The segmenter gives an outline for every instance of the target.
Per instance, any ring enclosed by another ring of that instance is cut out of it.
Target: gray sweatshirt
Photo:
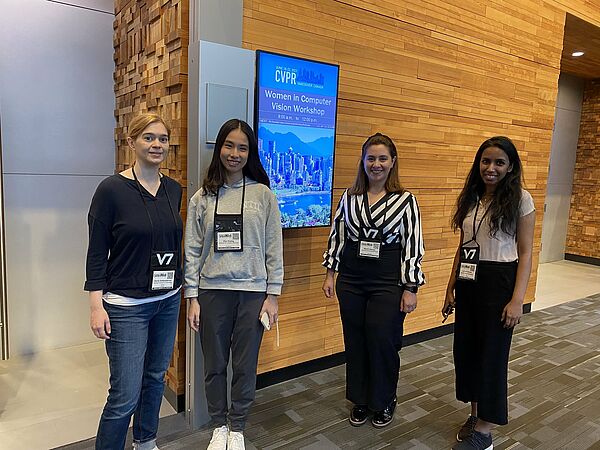
[[[243,215],[243,252],[214,252],[214,211],[216,195],[203,195],[203,189],[198,190],[189,201],[184,245],[185,249],[184,272],[185,270],[184,292],[185,298],[198,297],[198,289],[216,289],[263,292],[280,296],[283,282],[283,252],[280,214],[276,197],[267,186],[246,178],[246,188]],[[231,186],[225,185],[219,190],[218,214],[239,214],[241,209],[242,188],[243,184],[241,180]]]

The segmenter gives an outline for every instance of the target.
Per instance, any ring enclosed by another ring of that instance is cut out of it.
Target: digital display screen
[[[257,51],[256,77],[255,130],[257,134],[260,159],[270,179],[271,188],[277,197],[281,214],[283,228],[330,226],[331,215],[339,67],[340,66],[261,51]]]

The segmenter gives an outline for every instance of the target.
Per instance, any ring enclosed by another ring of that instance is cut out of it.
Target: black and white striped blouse
[[[346,189],[340,200],[333,221],[328,242],[328,247],[323,256],[323,266],[333,270],[338,271],[342,253],[346,240],[358,241],[360,227],[383,229],[383,246],[400,243],[400,280],[402,284],[411,283],[422,285],[425,281],[421,266],[424,250],[419,208],[415,197],[408,190],[401,193],[389,193],[369,207],[367,195],[349,195]]]

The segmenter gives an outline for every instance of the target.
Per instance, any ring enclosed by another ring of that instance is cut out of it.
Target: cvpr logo
[[[281,68],[275,68],[275,81],[279,83],[289,84],[296,85],[296,80],[297,74],[289,69]]]

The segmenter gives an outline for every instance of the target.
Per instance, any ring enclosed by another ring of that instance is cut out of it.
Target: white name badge
[[[378,259],[380,255],[380,251],[381,243],[374,241],[359,241],[359,247],[358,256],[363,257],[369,258]]]
[[[174,286],[175,276],[175,270],[162,270],[164,271],[157,270],[152,271],[152,284],[151,286],[152,290],[172,290]]]
[[[480,250],[479,246],[475,247],[464,245],[460,247],[459,260],[459,264],[457,278],[461,280],[472,281],[477,281],[477,271],[479,260]]]
[[[242,250],[241,239],[241,231],[230,231],[228,232],[216,232],[216,251],[237,250]]]
[[[459,269],[458,278],[462,280],[474,281],[476,280],[478,263],[471,263],[461,262],[459,265]]]

